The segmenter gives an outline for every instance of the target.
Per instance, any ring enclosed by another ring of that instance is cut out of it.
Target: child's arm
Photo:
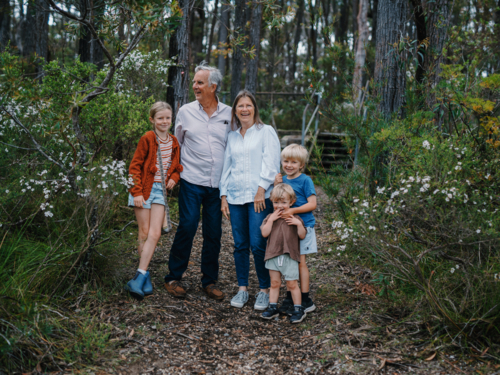
[[[281,216],[281,210],[275,210],[269,217],[266,222],[266,223],[261,226],[261,233],[264,238],[267,238],[270,234],[272,230],[273,223]]]
[[[298,235],[301,240],[305,238],[307,233],[302,221],[298,218],[294,216],[292,216],[285,219],[288,225],[296,225],[297,227]]]
[[[274,185],[275,187],[278,184],[283,182],[282,175],[283,174],[279,173],[275,176]]]
[[[310,212],[316,209],[317,205],[317,202],[316,195],[312,195],[307,198],[308,203],[305,204],[299,207],[289,208],[285,210],[284,211],[282,215],[284,217],[289,217],[295,214],[304,213]]]

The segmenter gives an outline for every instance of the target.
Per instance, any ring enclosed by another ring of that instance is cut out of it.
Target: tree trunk
[[[427,38],[426,21],[426,15],[423,8],[420,0],[410,0],[413,6],[413,10],[417,35],[417,40],[419,45]],[[418,83],[422,83],[424,79],[424,58],[426,52],[424,47],[417,48],[417,54],[418,66],[416,72],[416,80]]]
[[[10,0],[0,0],[0,52],[3,51],[9,42],[10,38],[10,33],[11,13]]]
[[[231,76],[231,88],[230,92],[231,102],[232,103],[241,89],[241,78],[243,66],[243,59],[242,52],[240,46],[235,44],[232,46],[233,50]],[[245,0],[235,0],[236,6],[235,5],[234,35],[237,40],[240,36],[244,35],[245,17],[245,6],[246,8]]]
[[[357,19],[358,31],[358,39],[355,57],[355,65],[353,79],[353,96],[354,102],[359,102],[362,90],[363,71],[366,59],[366,45],[368,42],[368,36],[369,32],[368,27],[368,10],[369,4],[368,0],[359,0],[359,11]]]
[[[358,27],[358,20],[357,22],[359,12],[358,7],[358,2],[361,0],[352,0],[352,16],[351,14],[352,22],[353,43],[353,48],[354,52],[356,49],[357,37],[358,39],[357,33],[359,32]]]
[[[21,42],[18,46],[21,50],[23,56],[26,57],[31,56],[36,50],[35,34],[36,32],[36,7],[33,1],[29,1],[26,13],[21,23],[20,28],[20,38]]]
[[[378,1],[380,0],[373,0],[372,19],[372,42],[375,47],[377,42],[376,40],[377,22],[377,15]]]
[[[394,50],[394,45],[399,46],[399,42],[401,38],[405,33],[405,23],[407,12],[407,0],[379,0],[377,13],[378,21],[375,72],[375,82],[378,88],[378,93],[381,97],[381,101],[379,105],[379,109],[387,118],[394,113],[401,114],[401,108],[404,104],[404,100],[406,79],[406,73],[404,68],[400,66],[400,57],[397,48]]]
[[[429,46],[426,53],[424,63],[424,68],[427,73],[428,84],[429,92],[426,96],[426,101],[429,108],[432,109],[435,103],[435,94],[430,91],[439,83],[440,79],[439,75],[442,70],[440,66],[442,62],[442,51],[443,49],[449,21],[449,13],[450,11],[447,0],[437,0],[434,2],[427,2],[427,35],[429,39]]]
[[[197,65],[197,64],[201,62],[205,56],[203,54],[203,47],[204,29],[205,21],[206,17],[204,9],[205,4],[204,0],[196,0],[194,6],[191,10],[191,18],[189,22],[190,27],[189,29],[190,35],[189,37],[191,49],[191,62]]]
[[[48,35],[49,27],[48,29],[49,8],[48,4],[43,0],[35,0],[36,10],[36,51],[37,55],[47,60],[48,56]]]
[[[259,61],[260,43],[260,34],[261,30],[262,18],[263,4],[259,1],[253,4],[252,10],[252,14],[249,33],[250,39],[250,47],[254,47],[255,56],[248,61],[245,88],[255,95],[257,88],[258,66]]]
[[[80,61],[95,64],[100,70],[104,65],[104,61],[103,52],[98,42],[94,40],[90,31],[88,28],[82,25],[82,35],[79,40],[78,45],[78,53],[80,56]],[[99,18],[102,17],[104,10],[104,3],[100,3],[97,7],[98,0],[90,0],[90,7],[92,8],[86,10],[87,6],[87,0],[80,0],[80,11],[83,12],[87,11],[87,17],[94,26],[95,30],[98,28]]]
[[[227,4],[223,3],[221,5],[221,11],[219,27],[219,34],[218,49],[220,49],[218,56],[218,68],[224,78],[226,67],[226,57],[227,59],[226,53],[227,49],[226,46],[228,35],[229,23],[229,19],[231,7]]]
[[[214,31],[217,19],[218,4],[218,0],[215,0],[214,9],[212,16],[211,28],[210,31],[209,38],[206,55],[205,60],[210,66],[211,49],[212,49]]]
[[[295,75],[297,67],[297,51],[301,36],[302,32],[302,25],[304,17],[305,5],[305,0],[299,0],[298,7],[296,15],[296,26],[294,38],[293,50],[292,63],[290,69],[290,78],[292,82],[295,78]]]
[[[349,13],[348,0],[343,0],[340,11],[340,15],[336,30],[336,41],[340,43],[342,43],[346,42],[347,36]]]
[[[177,66],[170,66],[168,76],[168,84],[166,101],[171,105],[174,110],[173,117],[173,123],[175,122],[175,118],[180,107],[188,102],[189,88],[189,24],[191,9],[190,0],[179,0],[179,6],[181,7],[183,14],[180,25],[176,29],[174,33],[170,38],[169,51],[169,58],[173,58],[177,57]]]

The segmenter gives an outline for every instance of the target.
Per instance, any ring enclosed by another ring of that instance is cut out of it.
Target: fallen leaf
[[[133,336],[134,332],[134,330],[133,328],[128,336],[129,338]]]
[[[437,352],[434,352],[432,355],[425,359],[426,361],[430,361],[433,360],[436,356]]]
[[[385,358],[383,359],[382,360],[380,367],[379,366],[378,371],[382,370],[385,366],[386,364],[386,360]]]

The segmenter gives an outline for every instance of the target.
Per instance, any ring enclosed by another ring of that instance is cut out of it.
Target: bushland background
[[[129,230],[135,226],[125,206],[129,163],[140,135],[149,130],[148,109],[157,100],[167,100],[176,110],[190,99],[190,80],[195,66],[204,60],[220,69],[224,77],[220,99],[228,105],[242,87],[256,93],[263,120],[278,129],[300,130],[303,112],[309,120],[320,96],[319,131],[339,134],[350,158],[326,166],[321,163],[322,145],[313,145],[309,172],[332,201],[327,216],[336,234],[334,246],[322,250],[325,261],[337,260],[372,270],[368,289],[388,306],[408,308],[407,319],[418,322],[428,334],[423,342],[436,351],[451,350],[492,365],[499,362],[500,293],[500,141],[499,137],[500,51],[500,2],[491,0],[370,0],[224,1],[220,0],[140,1],[104,1],[0,0],[0,333],[0,364],[3,372],[47,371],[68,366],[85,367],[110,347],[107,325],[85,313],[84,305],[119,291],[125,281],[116,255],[133,240]],[[175,191],[170,203],[176,213]]]

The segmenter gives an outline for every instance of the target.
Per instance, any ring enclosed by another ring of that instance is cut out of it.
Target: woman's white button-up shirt
[[[244,137],[240,134],[240,129],[229,132],[225,151],[223,169],[220,184],[220,196],[226,196],[229,204],[242,204],[253,202],[259,186],[265,189],[265,199],[269,198],[273,183],[276,175],[280,170],[280,155],[281,151],[279,139],[273,127],[266,125],[254,125],[247,130]]]

